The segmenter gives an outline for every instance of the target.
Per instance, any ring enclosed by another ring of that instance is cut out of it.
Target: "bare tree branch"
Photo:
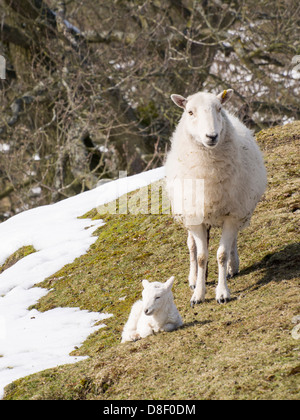
[[[0,200],[2,200],[4,198],[9,196],[12,192],[21,190],[31,184],[32,180],[31,178],[30,178],[16,185],[10,184],[6,187],[4,191],[0,192]]]
[[[29,45],[30,47],[32,41],[28,38],[26,34],[22,32],[18,29],[10,26],[4,23],[0,26],[0,40],[3,42],[10,42],[22,47],[23,48],[29,48]]]

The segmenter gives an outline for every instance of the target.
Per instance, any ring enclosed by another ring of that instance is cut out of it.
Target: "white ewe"
[[[146,280],[142,282],[144,289],[142,293],[142,300],[137,301],[132,307],[129,318],[123,329],[122,338],[122,343],[135,340],[146,337],[154,332],[165,331],[170,332],[183,325],[181,317],[174,303],[172,291],[172,286],[174,281],[174,277],[172,277],[165,283],[156,282],[150,283]]]
[[[166,160],[166,170],[167,188],[174,214],[178,205],[178,199],[182,202],[181,210],[177,212],[188,230],[188,245],[190,252],[190,266],[189,285],[194,292],[191,301],[191,305],[197,304],[205,300],[205,285],[208,255],[208,240],[210,227],[219,227],[223,229],[220,243],[217,254],[219,277],[216,292],[216,298],[219,303],[226,303],[230,298],[230,292],[227,285],[227,277],[237,274],[239,270],[239,261],[237,247],[237,239],[238,231],[247,226],[257,204],[265,190],[267,182],[263,158],[251,131],[235,117],[226,112],[222,106],[232,95],[233,91],[229,89],[216,96],[210,93],[200,92],[186,98],[179,95],[171,95],[176,105],[185,110],[173,136],[171,149]],[[184,180],[193,180],[193,187],[181,188],[189,184]]]

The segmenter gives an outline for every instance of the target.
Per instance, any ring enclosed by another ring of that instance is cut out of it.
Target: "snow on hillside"
[[[106,324],[94,325],[113,315],[82,311],[77,308],[58,308],[42,313],[27,308],[33,305],[43,296],[47,294],[48,290],[33,286],[55,273],[65,265],[87,252],[97,238],[92,236],[93,232],[103,224],[102,220],[77,219],[93,208],[112,201],[125,194],[150,184],[164,177],[164,169],[160,168],[149,172],[107,183],[95,189],[55,204],[26,211],[0,224],[0,266],[11,255],[23,246],[31,245],[37,250],[0,274],[0,398],[3,398],[4,386],[19,378],[49,368],[64,364],[76,362],[85,358],[68,356],[71,351],[85,340],[89,335]]]

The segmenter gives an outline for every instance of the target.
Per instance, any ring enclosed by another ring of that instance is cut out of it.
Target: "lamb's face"
[[[173,277],[165,283],[161,283],[157,282],[150,283],[146,280],[143,280],[143,285],[144,289],[142,293],[143,308],[144,312],[147,316],[153,315],[158,312],[163,308],[165,304],[169,294],[172,293],[171,291],[174,279]]]
[[[177,105],[185,110],[184,119],[185,126],[188,132],[194,139],[196,141],[206,147],[211,149],[217,147],[220,141],[222,129],[223,129],[224,121],[222,114],[222,106],[231,96],[233,92],[232,90],[227,90],[216,96],[210,93],[200,92],[185,99],[179,95],[172,95],[172,99]]]

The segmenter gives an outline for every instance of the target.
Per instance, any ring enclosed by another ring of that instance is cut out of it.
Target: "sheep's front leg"
[[[205,298],[205,291],[206,271],[208,258],[207,235],[207,227],[203,224],[198,226],[190,226],[189,230],[192,234],[196,245],[197,255],[197,277],[195,289],[193,295],[191,299],[191,306],[204,302]]]
[[[237,237],[238,230],[234,223],[231,219],[226,219],[224,223],[223,228],[220,244],[217,253],[218,267],[219,273],[218,284],[216,290],[216,300],[220,303],[227,303],[230,299],[230,291],[227,285],[227,269],[229,258],[230,260],[232,250]]]

